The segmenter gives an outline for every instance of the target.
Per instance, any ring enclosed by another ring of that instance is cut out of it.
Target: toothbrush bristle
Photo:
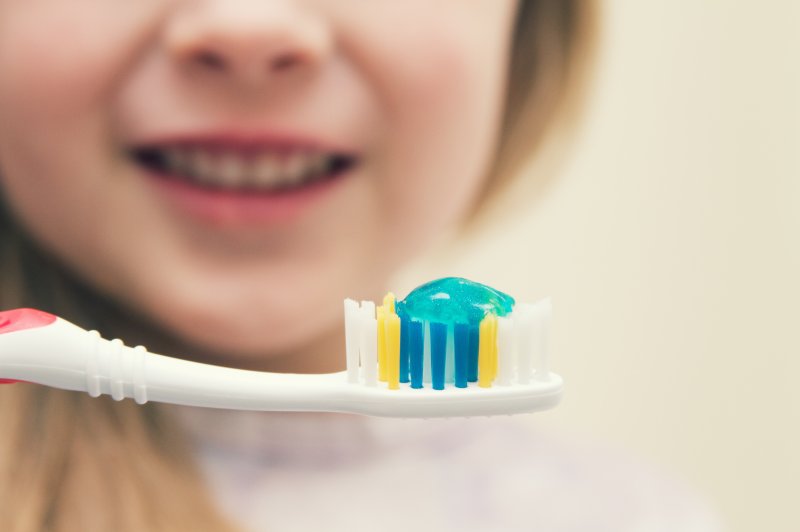
[[[431,377],[433,389],[441,390],[444,389],[445,373],[445,365],[447,334],[447,324],[438,322],[430,322],[431,366]]]
[[[386,307],[382,306],[376,307],[377,325],[377,339],[378,361],[378,379],[382,382],[387,382],[387,349],[386,326]]]
[[[400,367],[400,333],[401,325],[400,318],[392,311],[392,307],[388,307],[386,319],[386,367],[388,389],[399,389]]]
[[[549,299],[533,305],[523,304],[513,306],[504,316],[490,310],[477,322],[449,321],[412,314],[404,302],[399,301],[390,293],[384,297],[382,305],[376,307],[373,302],[346,300],[345,304],[348,380],[374,386],[381,381],[391,391],[404,387],[415,389],[430,387],[435,390],[444,390],[449,384],[457,388],[468,388],[472,382],[482,388],[519,384],[528,385],[534,377],[547,379],[547,323],[550,311]]]
[[[405,313],[398,313],[400,320],[400,342],[399,365],[399,383],[410,383],[410,369],[409,365],[410,361],[409,353],[410,349],[409,342],[409,336],[410,322]]]
[[[423,387],[423,380],[424,372],[423,368],[424,362],[424,323],[412,318],[409,322],[409,355],[410,377],[411,388],[419,389]]]
[[[469,360],[470,356],[469,349],[469,337],[470,331],[468,325],[463,323],[456,323],[454,326],[454,383],[456,387],[463,388],[467,387],[468,380]]]

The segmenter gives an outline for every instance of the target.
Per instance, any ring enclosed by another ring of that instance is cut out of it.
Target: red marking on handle
[[[57,318],[56,316],[39,310],[27,308],[22,308],[0,312],[0,334],[39,327],[45,326],[54,322]],[[13,379],[0,379],[0,384],[8,384],[20,382],[25,382]]]
[[[0,312],[0,334],[45,326],[54,322],[57,318],[56,316],[39,310],[27,308],[21,308],[12,310]]]

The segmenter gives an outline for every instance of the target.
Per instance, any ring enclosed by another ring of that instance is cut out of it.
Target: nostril
[[[208,67],[214,70],[224,70],[226,66],[226,60],[219,54],[210,50],[197,51],[194,58],[196,62],[203,66]]]
[[[229,67],[230,63],[226,57],[222,54],[210,49],[195,51],[192,55],[192,59],[194,63],[210,70],[219,71],[224,71]],[[300,54],[292,52],[277,54],[268,60],[268,67],[271,72],[277,73],[292,69],[301,64],[303,60]]]
[[[283,53],[272,59],[270,63],[271,69],[274,72],[280,72],[292,68],[302,61],[298,53]]]

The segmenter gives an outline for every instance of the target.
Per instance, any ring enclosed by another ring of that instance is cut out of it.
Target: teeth
[[[235,151],[217,152],[203,148],[174,147],[163,150],[162,155],[163,165],[162,169],[174,175],[182,175],[209,186],[228,188],[261,188],[266,189],[290,187],[316,178],[330,171],[331,156],[321,153],[298,150],[282,154],[278,152],[264,152],[256,154],[242,154]]]
[[[323,154],[319,153],[313,155],[311,159],[309,170],[310,174],[314,176],[325,174],[329,169],[329,165],[331,158]]]
[[[206,183],[211,183],[214,172],[214,162],[210,154],[204,150],[196,150],[191,155],[188,162],[189,174],[196,178],[201,182]]]
[[[245,172],[245,161],[240,157],[233,153],[223,153],[217,163],[216,173],[222,184],[228,187],[235,187],[244,184]]]
[[[289,154],[283,161],[282,172],[280,184],[285,185],[289,185],[294,184],[302,180],[305,176],[308,165],[308,155],[298,151]]]
[[[252,171],[251,182],[255,185],[270,185],[274,184],[276,179],[279,175],[280,171],[279,162],[276,155],[266,153],[258,155],[254,162]]]
[[[177,148],[174,148],[166,150],[165,155],[166,166],[169,172],[174,173],[180,173],[186,170],[186,154],[184,150]]]

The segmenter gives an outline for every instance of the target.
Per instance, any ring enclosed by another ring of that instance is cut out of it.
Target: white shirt
[[[175,407],[196,451],[197,458],[222,511],[248,531],[393,531],[682,532],[716,532],[722,529],[706,506],[685,486],[620,453],[586,446],[534,431],[527,416],[440,420],[395,420],[336,414],[241,412],[183,407]]]

